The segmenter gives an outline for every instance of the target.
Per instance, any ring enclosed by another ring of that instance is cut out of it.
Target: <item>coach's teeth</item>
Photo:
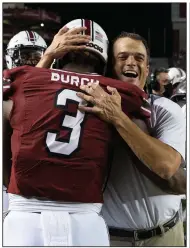
[[[123,72],[123,75],[127,77],[137,78],[136,77],[138,76],[137,72],[128,70],[128,71]]]

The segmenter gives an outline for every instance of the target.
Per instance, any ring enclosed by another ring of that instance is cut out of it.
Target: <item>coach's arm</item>
[[[117,90],[108,86],[108,90],[110,94],[106,93],[99,85],[93,85],[93,83],[90,87],[85,85],[79,87],[89,95],[81,93],[76,94],[83,99],[88,101],[95,105],[94,107],[90,107],[80,106],[80,110],[90,112],[95,114],[105,121],[112,123],[115,127],[120,135],[125,141],[139,159],[145,165],[152,171],[162,178],[168,180],[176,173],[180,166],[182,160],[179,152],[178,152],[170,146],[164,143],[158,139],[152,137],[144,132],[132,121],[125,115],[121,108],[121,98]]]

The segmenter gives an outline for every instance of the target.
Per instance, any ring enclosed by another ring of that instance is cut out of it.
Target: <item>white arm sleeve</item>
[[[151,120],[151,125],[153,129],[153,137],[158,138],[159,140],[172,147],[181,154],[182,157],[185,161],[185,150],[186,132],[186,128],[184,115],[181,108],[177,104],[166,98],[162,97],[158,99],[156,99],[153,103],[152,107]]]

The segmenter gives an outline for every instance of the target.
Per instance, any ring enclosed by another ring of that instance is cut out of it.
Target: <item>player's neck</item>
[[[95,73],[95,70],[93,66],[90,65],[86,66],[88,65],[83,66],[85,65],[81,65],[70,63],[65,65],[63,65],[65,66],[61,69],[66,70],[79,73]]]

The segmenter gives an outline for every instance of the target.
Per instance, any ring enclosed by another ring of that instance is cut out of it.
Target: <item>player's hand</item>
[[[80,50],[86,48],[85,44],[89,42],[91,38],[92,37],[85,35],[83,35],[79,32],[86,30],[86,27],[82,27],[69,29],[66,27],[62,27],[58,32],[54,37],[54,38],[51,44],[46,50],[44,54],[44,56],[47,56],[53,59],[61,58],[62,57],[68,53],[68,52],[76,50]]]
[[[83,99],[93,104],[94,105],[93,107],[79,106],[79,110],[86,112],[93,113],[97,115],[98,117],[107,122],[112,123],[119,117],[122,110],[121,107],[121,97],[117,90],[114,88],[107,86],[107,89],[110,94],[109,94],[103,90],[99,84],[95,83],[89,83],[86,85],[82,85],[81,84],[80,89],[87,93],[88,95],[85,94],[81,92],[78,92],[77,95],[78,96]]]

